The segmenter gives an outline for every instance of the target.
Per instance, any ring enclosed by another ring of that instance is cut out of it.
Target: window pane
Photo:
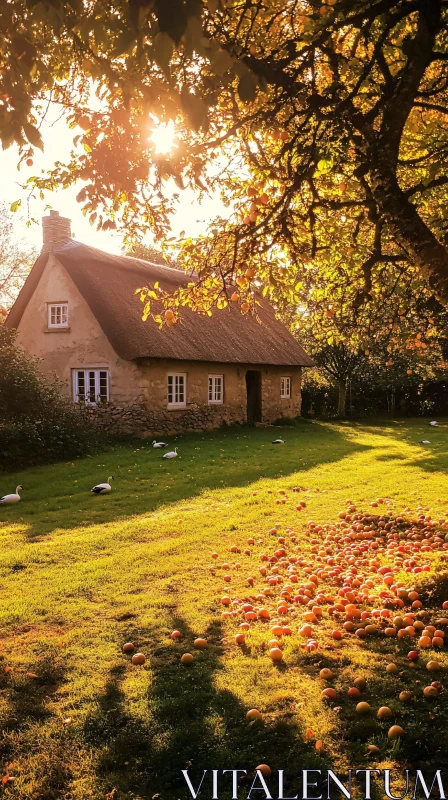
[[[78,371],[76,375],[76,388],[77,400],[84,400],[85,394],[85,378],[84,371]]]
[[[48,307],[48,322],[49,326],[54,327],[66,327],[68,323],[68,304],[50,304]]]
[[[282,377],[281,380],[281,397],[286,398],[290,398],[291,388],[291,381],[290,377]]]
[[[107,402],[109,399],[109,370],[76,370],[74,373],[74,397],[76,402],[84,402],[88,404],[94,404],[98,402]]]
[[[173,405],[184,405],[186,394],[185,389],[186,383],[184,375],[177,374],[168,375],[168,404]]]
[[[99,394],[101,402],[106,402],[108,398],[108,374],[104,371],[100,371],[99,376]]]
[[[96,387],[95,372],[90,370],[89,375],[89,399],[92,403],[96,402]]]
[[[176,377],[176,390],[177,388],[176,397],[176,402],[179,403],[183,403],[184,401],[184,377],[180,375]]]
[[[209,380],[208,384],[209,388],[209,393],[208,395],[210,403],[223,403],[223,376],[209,376]]]

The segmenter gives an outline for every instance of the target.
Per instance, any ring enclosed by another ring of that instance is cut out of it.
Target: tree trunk
[[[347,385],[346,380],[341,379],[338,383],[339,392],[338,401],[338,417],[345,418],[346,414]]]
[[[383,172],[380,177],[377,173],[372,189],[372,193],[384,217],[387,221],[398,242],[406,252],[410,262],[418,266],[421,274],[427,281],[439,301],[444,305],[448,306],[448,251],[439,241],[420,216],[415,206],[411,203],[390,174],[386,176]]]
[[[392,418],[395,415],[396,409],[396,397],[395,386],[391,386],[390,407],[390,414]]]
[[[440,25],[441,4],[436,0],[425,0],[424,6],[420,9],[417,30],[406,68],[396,85],[395,90],[384,108],[381,126],[372,149],[371,191],[381,216],[385,219],[397,241],[406,253],[410,262],[416,265],[441,303],[448,306],[448,251],[433,233],[399,184],[397,178],[398,160],[404,127],[413,107],[422,80],[431,61],[433,48]],[[373,130],[366,134],[372,138]]]

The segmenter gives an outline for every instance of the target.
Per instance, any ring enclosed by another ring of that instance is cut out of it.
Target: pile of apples
[[[425,608],[424,595],[419,585],[436,557],[443,561],[448,560],[448,522],[443,518],[434,519],[428,514],[420,513],[414,517],[361,511],[350,501],[346,501],[347,508],[339,513],[337,523],[321,525],[311,520],[305,525],[305,542],[289,527],[283,532],[279,523],[270,530],[273,546],[268,548],[259,539],[258,568],[247,576],[248,591],[239,594],[221,593],[220,601],[222,617],[239,625],[235,637],[236,645],[243,646],[253,626],[270,626],[266,644],[267,653],[274,664],[283,661],[282,639],[291,635],[305,653],[321,650],[337,650],[347,638],[355,638],[364,648],[372,637],[403,640],[411,646],[408,657],[411,667],[428,651],[440,651],[444,648],[448,623],[448,600],[437,610]],[[233,579],[232,572],[242,570],[242,562],[217,564],[218,554],[212,553],[215,564],[210,567],[211,574],[230,587]],[[255,539],[249,538],[245,549],[236,544],[230,548],[232,556],[238,552],[246,560],[254,555]],[[436,698],[443,687],[438,680],[423,689],[424,698]],[[425,666],[432,673],[444,668],[440,662],[431,658]],[[323,700],[337,700],[336,689],[329,687],[322,692]],[[360,701],[356,713],[370,713],[370,705]],[[360,696],[360,688],[356,684],[347,691],[349,696]],[[377,712],[380,719],[388,718],[389,707],[383,707]],[[392,731],[390,738],[402,735],[400,726],[394,726]],[[397,664],[388,664],[385,671],[390,674],[399,669]],[[377,509],[386,502],[382,497],[370,504]],[[399,699],[408,703],[410,693],[402,692]]]

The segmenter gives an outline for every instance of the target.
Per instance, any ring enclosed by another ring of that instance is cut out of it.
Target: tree
[[[396,398],[398,393],[421,387],[426,381],[435,383],[448,380],[448,364],[444,356],[443,341],[434,342],[429,350],[423,352],[407,351],[400,351],[395,354],[392,361],[388,348],[387,339],[375,344],[368,355],[344,343],[321,346],[312,354],[323,377],[327,379],[328,384],[336,389],[338,401],[336,412],[338,417],[345,418],[348,412],[347,405],[349,387],[355,389],[355,395],[361,388],[364,394],[373,397],[379,390],[387,394],[388,410],[392,416],[396,411]],[[316,375],[310,375],[310,385],[316,386]],[[355,403],[354,412],[358,411]],[[309,375],[305,375],[306,383]]]
[[[166,197],[166,180],[173,177],[180,189],[187,185],[203,193],[217,189],[229,207],[228,219],[217,219],[207,235],[196,241],[184,240],[179,258],[189,267],[199,267],[200,284],[164,301],[178,306],[187,301],[200,310],[232,301],[249,310],[256,305],[256,288],[263,288],[273,299],[295,301],[309,266],[324,279],[328,298],[334,287],[345,287],[345,303],[359,309],[381,287],[383,269],[390,268],[397,275],[415,273],[442,303],[448,303],[448,261],[445,214],[448,178],[444,167],[448,146],[448,0],[236,0],[154,0],[113,0],[109,3],[30,3],[20,0],[3,6],[1,22],[3,68],[0,79],[0,132],[4,147],[18,141],[22,159],[31,167],[34,148],[43,146],[39,127],[48,102],[61,103],[75,132],[74,149],[69,164],[57,163],[47,176],[30,176],[30,186],[43,190],[86,181],[77,198],[92,223],[103,229],[120,226],[130,239],[142,236],[150,227],[159,239],[166,237],[175,199]],[[170,155],[157,155],[150,134],[153,123],[175,119],[178,144]]]
[[[25,279],[29,272],[36,257],[35,251],[30,247],[26,248],[20,243],[14,230],[13,217],[6,205],[0,203],[0,324],[4,319],[8,309],[14,301]]]
[[[446,363],[448,312],[433,296],[423,281],[411,271],[404,272],[398,283],[394,271],[389,267],[382,270],[382,285],[379,291],[373,292],[369,302],[353,310],[345,301],[345,287],[333,287],[332,303],[328,303],[325,290],[319,279],[319,275],[312,272],[303,286],[303,298],[299,310],[287,304],[281,311],[284,321],[299,335],[300,339],[330,381],[337,386],[339,398],[338,416],[345,416],[348,384],[355,380],[389,388],[393,400],[395,387],[439,375],[447,377]]]
[[[354,350],[352,350],[344,343],[328,345],[323,347],[315,354],[316,362],[331,383],[332,382],[336,384],[338,391],[338,404],[337,415],[342,418],[346,417],[347,395],[347,389],[348,383],[353,377],[362,364],[362,360],[360,354]]]

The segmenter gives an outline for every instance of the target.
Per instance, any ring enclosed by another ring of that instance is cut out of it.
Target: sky
[[[35,150],[33,167],[28,167],[24,164],[17,170],[18,157],[18,148],[11,147],[5,151],[0,150],[0,201],[10,205],[17,200],[22,200],[22,205],[17,214],[15,230],[17,237],[40,250],[42,239],[40,221],[43,215],[50,212],[44,208],[49,205],[63,216],[72,219],[72,236],[78,240],[108,252],[119,253],[122,249],[122,238],[118,232],[99,232],[95,230],[81,212],[81,205],[75,201],[82,184],[60,191],[47,193],[43,202],[36,192],[29,198],[29,190],[20,188],[28,178],[42,170],[50,169],[56,160],[63,160],[68,156],[76,131],[69,129],[64,119],[59,119],[55,111],[53,118],[49,115],[40,129],[44,143],[44,151]],[[173,235],[178,235],[183,230],[188,235],[195,236],[205,231],[208,223],[218,214],[224,211],[219,199],[210,199],[199,203],[194,193],[190,190],[181,191],[178,210],[173,220]],[[25,223],[29,212],[30,217],[37,219],[40,223],[27,227]],[[159,137],[162,143],[165,135]]]

